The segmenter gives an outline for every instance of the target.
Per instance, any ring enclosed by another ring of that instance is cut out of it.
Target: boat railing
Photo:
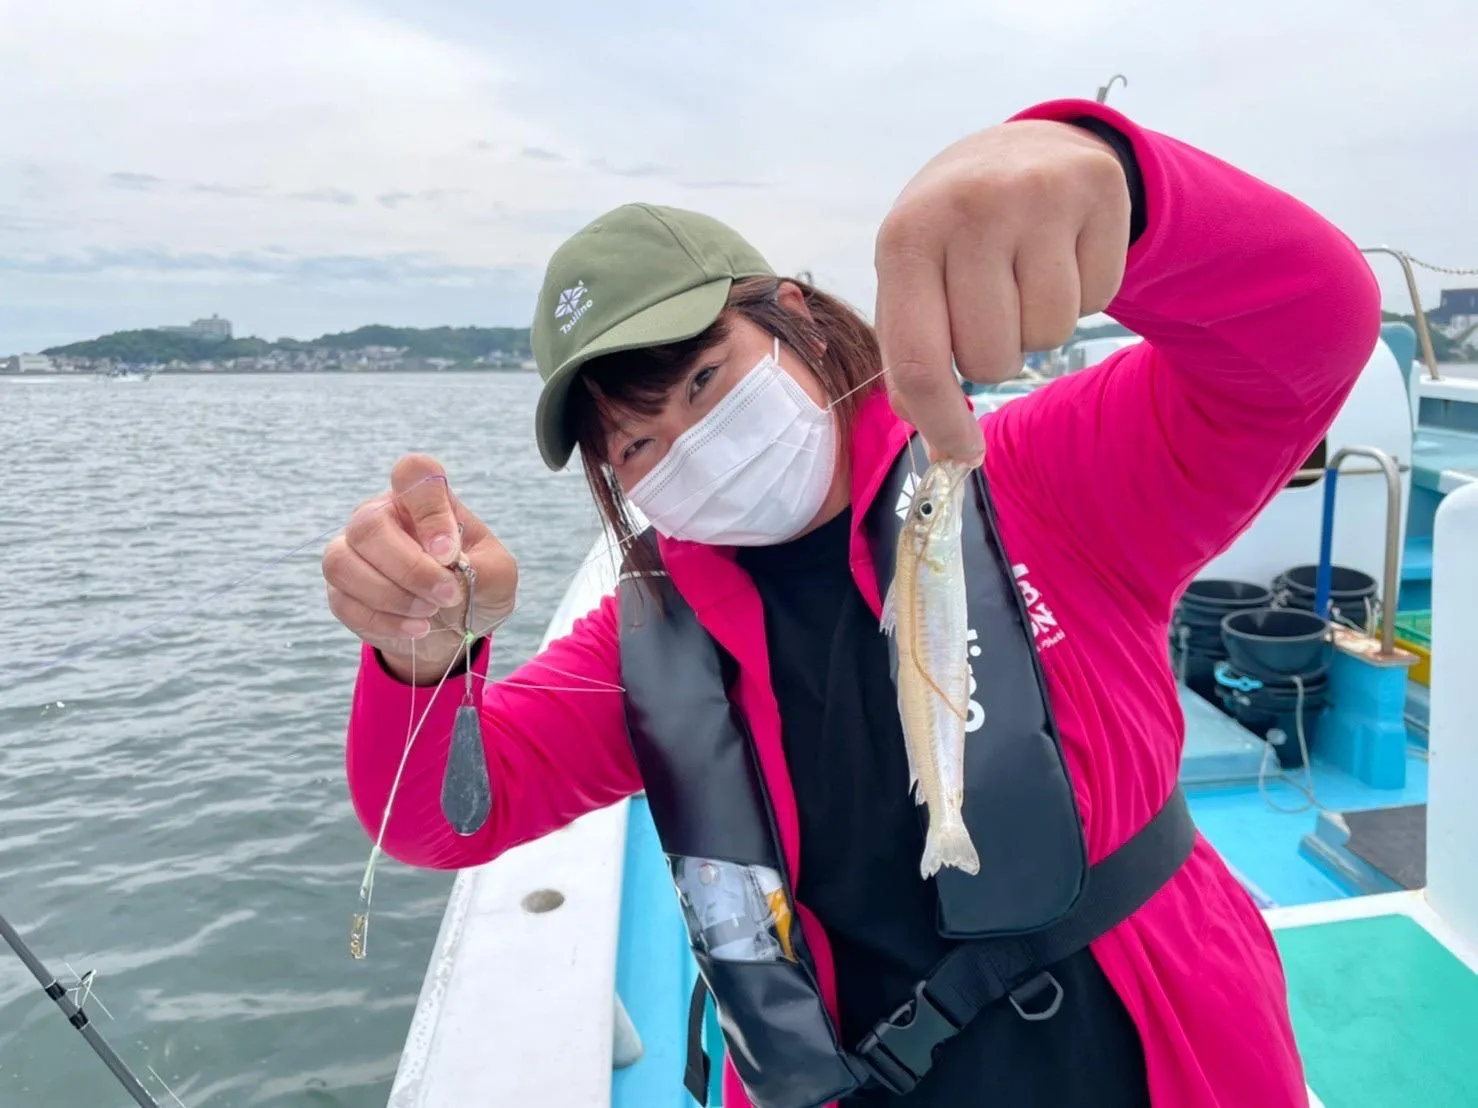
[[[1396,258],[1402,269],[1412,303],[1417,332],[1421,346],[1423,358],[1430,376],[1433,380],[1441,380],[1431,340],[1428,322],[1421,301],[1412,265],[1413,261],[1435,271],[1442,272],[1444,268],[1423,264],[1406,252],[1382,244],[1361,248],[1362,254],[1382,253]]]
[[[1376,447],[1355,445],[1339,449],[1326,463],[1321,546],[1316,585],[1315,612],[1328,619],[1332,571],[1332,547],[1337,479],[1345,459],[1358,456],[1374,460],[1387,481],[1387,499],[1381,609],[1380,656],[1389,658],[1394,655],[1402,509],[1401,470],[1390,455]]]
[[[1101,103],[1106,103],[1109,94],[1115,82],[1121,82],[1127,88],[1127,77],[1120,73],[1116,73],[1110,78],[1108,82],[1098,88],[1095,98],[1096,102]]]
[[[1326,466],[1304,468],[1298,471],[1290,478],[1290,482],[1296,481],[1309,482],[1317,481],[1325,476],[1327,472]],[[1385,470],[1379,466],[1360,468],[1351,468],[1341,467],[1341,475],[1345,477],[1356,476],[1374,476],[1384,474]],[[1411,464],[1397,459],[1393,459],[1395,465],[1398,472],[1403,474],[1411,471]]]

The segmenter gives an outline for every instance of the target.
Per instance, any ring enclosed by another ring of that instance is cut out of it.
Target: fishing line
[[[268,559],[191,602],[165,615],[99,643],[95,636],[75,639],[47,660],[7,670],[7,676],[17,676],[18,682],[46,675],[69,661],[73,662],[138,641],[169,625],[179,621],[285,563],[309,548],[327,541],[345,528],[342,524],[336,524],[299,544]],[[414,489],[429,481],[445,481],[444,476],[428,475],[381,505],[376,511],[389,510]],[[90,643],[95,645],[92,650],[79,650]]]
[[[74,1002],[81,1010],[90,999],[110,1020],[116,1022],[116,1018],[102,1000],[99,994],[93,990],[98,974],[98,970],[92,969],[80,974],[68,961],[63,960],[63,964],[78,983],[68,988],[69,993],[78,993],[80,998]],[[147,1064],[146,1068],[179,1108],[187,1108],[183,1101],[151,1064]]]
[[[375,868],[382,851],[384,838],[388,828],[391,812],[413,745],[436,702],[437,697],[460,658],[460,651],[443,673],[430,695],[419,721],[414,718],[414,699],[407,725],[407,736],[402,754],[387,797],[379,829],[359,889],[359,911],[352,916],[350,940],[350,956],[359,961],[367,956],[367,941]],[[416,686],[416,654],[414,638],[411,642],[411,685]]]
[[[670,511],[675,511],[685,505],[695,497],[702,495],[721,483],[736,471],[749,463],[751,459],[743,458],[718,474],[713,479],[693,490],[686,496],[671,506]],[[831,400],[823,410],[830,414],[840,401],[862,390],[889,372],[883,368],[862,382]],[[628,544],[640,537],[634,535],[617,539],[621,544]],[[797,448],[797,456],[804,454],[814,454],[816,450],[808,448]]]
[[[20,935],[4,917],[0,914],[0,939],[4,939],[41,986],[46,995],[54,1001],[74,1028],[79,1032],[140,1108],[160,1108],[159,1104],[93,1025],[85,1011],[71,1000],[71,991],[64,987],[38,958]]]
[[[147,640],[158,632],[188,618],[343,531],[343,525],[336,523],[167,613],[99,641],[96,636],[76,638],[42,661],[10,668],[11,689],[88,658]],[[459,630],[464,642],[432,689],[418,720],[415,716],[413,695],[406,739],[359,889],[359,911],[353,915],[349,948],[354,959],[365,958],[376,865],[382,854],[393,808],[413,747],[449,677],[466,654],[468,701],[475,714],[480,714],[470,695],[474,678],[481,677],[485,685],[492,678],[471,672],[471,653],[478,639],[486,637],[513,616],[516,607],[478,634],[469,627],[475,580],[464,558],[461,565],[467,573],[469,619],[462,628],[432,627],[427,633]],[[95,970],[79,975],[67,965],[78,982],[70,988],[61,985],[4,917],[0,915],[0,938],[4,939],[140,1108],[161,1108],[158,1102],[94,1027],[83,1007],[92,1001],[112,1020],[112,1014],[95,993]],[[546,663],[543,668],[568,680],[587,683],[582,687],[545,685],[507,679],[508,687],[566,693],[623,694],[623,686],[564,671]],[[572,580],[601,557],[610,557],[617,572],[625,549],[641,537],[635,533],[624,536],[607,533],[604,548],[583,561],[566,580]],[[375,511],[395,509],[410,492],[428,481],[447,481],[444,475],[429,475],[382,503]],[[886,373],[883,369],[829,402],[825,410],[830,413],[839,402],[874,383]],[[685,498],[679,506],[713,487],[740,467],[740,462]],[[185,1104],[151,1064],[147,1070],[180,1108]],[[411,685],[416,686],[416,639],[410,639]]]

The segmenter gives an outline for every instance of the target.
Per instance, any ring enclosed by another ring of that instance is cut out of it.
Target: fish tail
[[[961,815],[957,812],[952,812],[938,820],[931,817],[920,867],[921,876],[928,879],[944,866],[951,866],[971,875],[979,874],[980,859]]]

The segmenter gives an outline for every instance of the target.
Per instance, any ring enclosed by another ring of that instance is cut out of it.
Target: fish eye
[[[933,507],[932,502],[925,500],[919,506],[919,514],[926,519],[933,515]]]

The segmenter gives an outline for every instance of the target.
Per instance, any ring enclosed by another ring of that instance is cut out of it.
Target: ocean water
[[[492,669],[504,673],[537,647],[545,624],[599,528],[579,473],[550,474],[538,458],[531,430],[538,379],[528,374],[158,377],[138,384],[89,380],[0,381],[0,910],[61,978],[93,969],[96,1025],[163,1104],[174,1104],[150,1067],[189,1108],[375,1108],[384,1105],[452,878],[383,860],[378,868],[368,960],[351,960],[347,935],[370,842],[351,811],[343,776],[343,734],[357,661],[356,642],[327,612],[319,566],[321,549],[358,503],[384,489],[393,460],[414,449],[442,459],[456,491],[500,536],[520,562],[520,611],[498,636]],[[0,944],[0,1108],[109,1108],[133,1103],[17,960]]]

